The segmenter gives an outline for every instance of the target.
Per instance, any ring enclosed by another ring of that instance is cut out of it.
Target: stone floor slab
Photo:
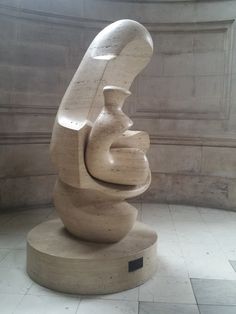
[[[236,306],[224,306],[206,305],[201,305],[199,306],[200,314],[235,314],[236,312]]]
[[[236,305],[236,281],[232,280],[205,279],[191,279],[191,281],[194,293],[198,304],[221,305]]]
[[[140,302],[139,313],[140,314],[189,314],[199,314],[198,308],[197,305],[181,304],[158,303],[142,302]]]

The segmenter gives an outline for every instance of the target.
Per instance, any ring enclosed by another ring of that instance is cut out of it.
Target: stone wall
[[[141,197],[147,201],[156,201],[230,208],[236,207],[236,44],[235,31],[236,1],[148,1],[76,0],[60,1],[0,0],[0,151],[0,207],[4,209],[16,207],[41,205],[51,203],[51,194],[56,176],[49,158],[48,148],[53,121],[61,98],[87,47],[97,32],[110,22],[124,18],[134,19],[144,24],[151,32],[154,42],[154,55],[150,64],[135,81],[132,88],[133,95],[126,106],[126,110],[135,123],[135,128],[148,131],[151,136],[151,148],[149,155],[153,176],[152,187]]]

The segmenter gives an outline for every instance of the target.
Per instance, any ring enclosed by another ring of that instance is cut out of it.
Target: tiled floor
[[[53,208],[45,208],[18,213],[0,214],[0,314],[7,314],[65,314],[194,314],[236,314],[236,212],[184,206],[156,204],[135,204],[139,209],[139,219],[155,228],[159,235],[158,250],[158,271],[152,279],[140,287],[124,292],[111,295],[99,296],[84,296],[70,295],[54,292],[42,287],[31,281],[25,271],[26,256],[25,251],[25,240],[27,232],[38,223],[56,216]]]

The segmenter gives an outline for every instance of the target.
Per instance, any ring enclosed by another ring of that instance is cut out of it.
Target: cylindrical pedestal
[[[111,244],[103,244],[83,241],[74,237],[68,233],[59,219],[42,223],[33,229],[28,233],[27,254],[27,272],[32,279],[43,286],[62,292],[85,294],[101,294],[112,293],[132,288],[143,283],[151,277],[156,269],[156,250],[157,236],[155,232],[143,223],[137,222],[134,227],[124,239],[117,243]]]

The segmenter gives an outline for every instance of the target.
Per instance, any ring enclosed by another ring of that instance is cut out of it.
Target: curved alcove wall
[[[150,64],[135,81],[132,87],[133,94],[126,105],[126,111],[134,122],[134,129],[148,131],[151,137],[151,146],[149,158],[153,175],[151,188],[141,197],[147,201],[170,202],[229,208],[234,208],[236,204],[236,48],[235,31],[236,1],[152,1],[72,0],[68,1],[48,0],[33,1],[21,0],[0,0],[0,147],[0,200],[2,209],[51,203],[51,194],[56,176],[49,159],[49,145],[53,123],[58,106],[66,88],[86,49],[95,35],[105,26],[115,20],[126,18],[134,19],[144,24],[151,33],[154,43],[154,55]]]

